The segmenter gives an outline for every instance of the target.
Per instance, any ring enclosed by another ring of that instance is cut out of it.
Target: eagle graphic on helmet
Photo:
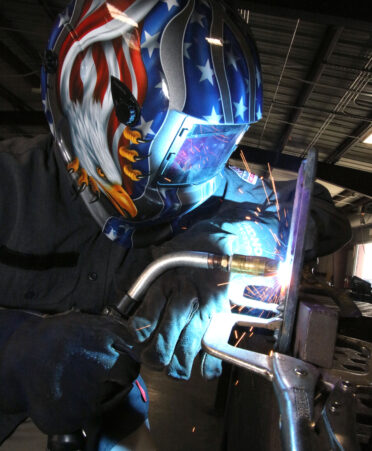
[[[240,17],[221,2],[209,0],[76,0],[57,19],[48,42],[47,53],[49,62],[55,56],[56,64],[45,64],[42,71],[42,93],[45,110],[56,144],[90,211],[111,238],[117,239],[121,227],[129,237],[132,227],[169,221],[191,210],[211,196],[219,184],[223,167],[250,124],[262,117],[262,91],[260,66],[254,42]]]

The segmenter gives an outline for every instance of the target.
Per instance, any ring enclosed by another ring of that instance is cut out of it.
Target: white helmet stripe
[[[169,93],[169,110],[175,110],[182,111],[186,101],[186,85],[184,72],[183,51],[183,47],[184,37],[189,19],[193,11],[195,2],[194,0],[189,0],[185,8],[168,23],[162,35],[160,46],[160,59],[164,74],[168,85]]]

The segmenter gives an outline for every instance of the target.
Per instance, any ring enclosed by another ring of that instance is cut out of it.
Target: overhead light
[[[212,45],[223,46],[223,42],[219,39],[217,38],[207,37],[205,38],[208,43]]]
[[[364,138],[362,142],[366,144],[372,144],[372,132],[370,133]]]

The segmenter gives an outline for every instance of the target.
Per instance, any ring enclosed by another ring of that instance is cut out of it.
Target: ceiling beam
[[[322,24],[348,27],[370,31],[371,27],[370,19],[371,15],[370,6],[369,1],[332,0],[309,0],[305,1],[291,0],[232,0],[232,5],[237,8],[242,9],[247,9],[251,11],[272,16],[276,16],[302,20]]]
[[[351,132],[352,137],[348,137],[323,161],[326,163],[333,164],[339,161],[346,152],[356,144],[360,142],[369,131],[372,131],[372,127],[371,123],[363,123]]]
[[[310,65],[310,69],[306,77],[306,81],[310,83],[304,83],[296,100],[294,109],[290,114],[287,121],[290,122],[284,128],[277,148],[277,152],[280,153],[283,151],[287,144],[294,128],[303,111],[303,108],[308,100],[321,76],[330,56],[331,56],[342,33],[343,29],[342,27],[329,26],[325,33],[314,60]]]
[[[15,71],[20,74],[24,74],[24,80],[31,84],[35,88],[40,88],[40,78],[38,74],[36,74],[34,69],[30,67],[1,41],[0,42],[0,58],[11,66],[12,66]]]
[[[362,171],[322,162],[317,162],[317,168],[316,177],[324,181],[372,198],[372,174],[366,171]],[[298,172],[302,159],[294,156],[284,154],[278,155],[275,151],[261,150],[248,146],[240,145],[238,149],[233,153],[232,158],[237,160],[241,160],[240,153],[241,149],[248,163],[252,163],[266,166],[268,162],[274,167],[296,173]]]

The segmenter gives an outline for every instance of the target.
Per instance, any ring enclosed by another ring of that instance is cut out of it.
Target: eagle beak
[[[119,212],[125,216],[126,211],[132,218],[136,216],[138,211],[134,203],[129,195],[121,185],[117,184],[107,187],[106,185],[104,188],[109,197]]]

